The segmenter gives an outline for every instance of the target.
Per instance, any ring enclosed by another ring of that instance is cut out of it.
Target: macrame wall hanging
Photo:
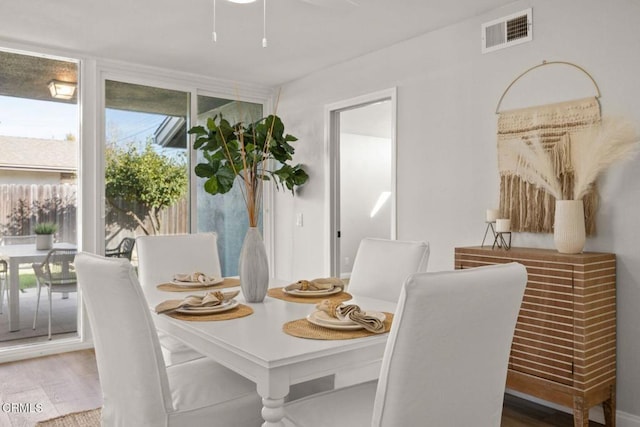
[[[500,211],[501,217],[510,219],[512,231],[543,233],[552,233],[555,207],[555,198],[539,188],[523,180],[515,173],[518,159],[504,146],[515,139],[528,141],[538,137],[551,160],[556,174],[560,179],[564,199],[572,199],[573,173],[571,162],[571,146],[572,136],[598,125],[602,119],[598,100],[600,93],[597,84],[588,72],[575,64],[558,61],[550,62],[546,61],[527,70],[514,79],[501,96],[496,109],[498,116],[497,141],[498,163],[500,179]],[[597,96],[541,106],[531,107],[501,112],[500,106],[509,89],[524,75],[540,67],[555,64],[566,65],[577,68],[588,76],[594,84]],[[595,233],[595,216],[598,198],[596,186],[583,198],[585,210],[585,224],[587,236]]]

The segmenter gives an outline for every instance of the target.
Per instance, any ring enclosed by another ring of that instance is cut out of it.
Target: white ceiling
[[[4,39],[11,42],[61,49],[68,53],[124,61],[182,71],[229,80],[276,85],[295,79],[315,71],[488,11],[512,0],[267,0],[267,28],[268,48],[262,48],[262,0],[252,4],[232,4],[225,0],[217,0],[217,44],[211,42],[213,0],[12,0],[1,0],[0,5],[0,48]]]

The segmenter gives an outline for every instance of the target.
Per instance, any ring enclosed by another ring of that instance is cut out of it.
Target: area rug
[[[100,419],[101,415],[101,408],[96,408],[96,409],[72,413],[36,423],[36,427],[100,427],[101,423]]]

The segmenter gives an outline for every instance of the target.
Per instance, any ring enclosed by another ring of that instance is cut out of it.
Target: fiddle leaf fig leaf
[[[220,193],[225,193],[231,190],[234,181],[236,176],[232,169],[229,167],[225,166],[219,168],[217,173],[218,183],[218,189]]]
[[[192,135],[192,134],[200,136],[209,134],[208,133],[207,130],[202,126],[193,126],[188,132],[188,134]]]
[[[195,169],[195,173],[198,177],[207,178],[208,178],[214,175],[215,173],[214,169],[208,164],[202,163],[200,163],[196,165]]]
[[[213,176],[211,177],[205,181],[204,186],[205,191],[210,194],[215,195],[213,194],[218,194],[218,182],[217,177]]]
[[[255,122],[247,123],[239,122],[232,124],[220,114],[206,119],[206,129],[202,126],[195,126],[189,130],[189,135],[195,135],[194,149],[202,151],[205,162],[196,165],[195,174],[202,178],[207,178],[204,184],[205,191],[211,194],[224,194],[231,190],[236,179],[240,180],[241,185],[262,186],[264,181],[272,181],[277,189],[286,188],[291,191],[308,181],[309,177],[301,164],[293,166],[289,164],[295,153],[295,148],[291,143],[298,140],[295,136],[285,133],[285,127],[279,116],[270,115]],[[246,194],[259,194],[256,188]],[[244,176],[254,177],[248,181],[244,181]],[[255,205],[255,201],[249,204]]]

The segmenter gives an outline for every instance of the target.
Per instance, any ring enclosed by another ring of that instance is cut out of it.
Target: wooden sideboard
[[[587,427],[589,423],[588,414],[591,407],[602,403],[607,426],[615,427],[616,352],[616,254],[604,253],[561,254],[553,250],[525,248],[493,249],[486,247],[455,247],[455,268],[459,269],[511,262],[519,262],[527,268],[528,280],[512,343],[507,380],[507,388],[565,406],[572,407],[575,427]]]

